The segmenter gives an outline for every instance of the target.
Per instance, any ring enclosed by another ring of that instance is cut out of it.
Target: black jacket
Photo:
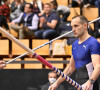
[[[7,23],[6,17],[2,15],[0,15],[0,27],[4,26],[6,29],[7,30],[9,30],[9,27]]]
[[[49,86],[50,86],[49,83],[46,84],[41,87],[41,90],[48,90]],[[65,88],[61,85],[60,84],[56,90],[65,90]]]

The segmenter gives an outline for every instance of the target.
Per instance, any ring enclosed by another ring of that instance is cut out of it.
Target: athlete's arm
[[[93,72],[90,78],[91,80],[92,78],[95,82],[99,76],[100,72],[100,55],[94,54],[92,55],[91,55],[94,68]]]
[[[75,64],[73,56],[72,56],[69,64],[65,69],[63,72],[64,73],[68,76],[70,76],[75,70]],[[58,85],[64,81],[66,79],[61,77],[63,76],[60,76],[55,83],[50,86],[48,90],[55,90],[58,86]]]
[[[4,61],[0,61],[0,69],[4,69],[2,68],[6,67],[6,62]]]
[[[92,61],[94,68],[93,72],[90,78],[91,79],[95,82],[99,76],[100,74],[100,55],[96,54],[92,54],[94,55],[91,55]],[[89,79],[84,85],[83,83],[83,90],[90,90],[92,85],[92,84]]]
[[[75,70],[75,63],[72,55],[69,65],[68,64],[68,68],[67,66],[63,72],[64,73],[68,76],[72,76],[71,75]],[[60,76],[57,81],[57,83],[58,85],[64,81],[66,79],[64,78],[63,78]]]

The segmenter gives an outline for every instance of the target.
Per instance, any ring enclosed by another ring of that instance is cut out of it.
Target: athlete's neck
[[[79,37],[79,42],[77,43],[81,44],[82,43],[90,37],[91,36],[87,33],[85,33]]]

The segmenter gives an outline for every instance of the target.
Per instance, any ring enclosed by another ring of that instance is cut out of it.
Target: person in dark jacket
[[[57,79],[57,74],[54,72],[52,71],[48,73],[48,78],[49,82],[41,87],[41,90],[48,90],[49,86],[53,84]],[[64,90],[66,89],[62,86],[64,85],[59,85],[57,89],[55,90]]]

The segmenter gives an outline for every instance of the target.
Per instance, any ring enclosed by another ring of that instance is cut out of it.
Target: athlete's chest
[[[85,60],[90,58],[91,57],[90,52],[90,50],[89,45],[85,44],[80,44],[82,45],[78,45],[74,46],[72,50],[73,50],[72,53],[73,51],[73,55],[74,59],[81,60]]]

